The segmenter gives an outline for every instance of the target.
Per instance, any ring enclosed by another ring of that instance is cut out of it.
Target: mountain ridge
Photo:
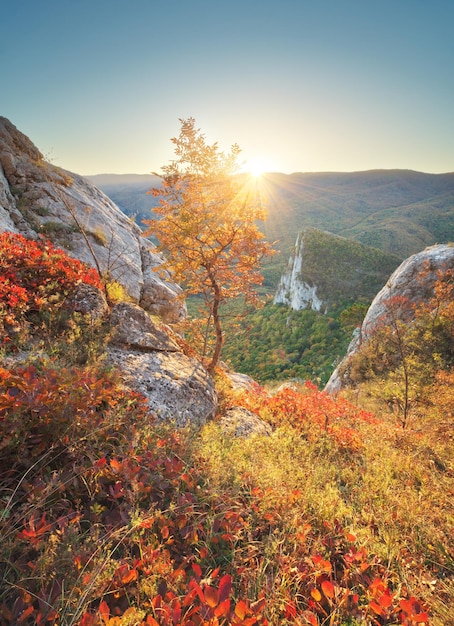
[[[398,256],[402,260],[428,246],[454,240],[454,172],[435,174],[402,169],[379,169],[353,172],[271,173],[265,174],[256,182],[256,192],[268,215],[263,227],[264,234],[269,241],[276,241],[281,254],[265,267],[265,278],[270,293],[274,290],[294,247],[296,234],[308,226],[352,239]],[[139,179],[136,186],[128,184],[119,174],[116,184],[97,184],[129,216],[135,215],[139,226],[142,219],[148,218],[157,200],[146,193],[149,189],[147,177]],[[149,180],[152,187],[153,181],[151,174]]]

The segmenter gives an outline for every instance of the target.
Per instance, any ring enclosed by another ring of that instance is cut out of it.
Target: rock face
[[[242,407],[232,407],[225,412],[220,421],[221,427],[226,434],[238,437],[248,437],[254,435],[262,435],[269,436],[272,432],[270,425],[265,422],[257,415],[249,410]]]
[[[306,283],[302,276],[302,272],[304,245],[304,232],[299,234],[295,246],[294,254],[290,258],[287,269],[281,277],[273,302],[275,304],[284,304],[295,310],[300,310],[310,308],[316,311],[321,311],[323,304],[322,300],[318,297],[316,286]]]
[[[108,197],[82,177],[53,166],[43,160],[43,156],[28,138],[17,130],[6,118],[0,117],[0,229],[21,233],[29,237],[45,236],[72,256],[100,269],[119,282],[134,301],[147,310],[171,323],[178,321],[185,315],[185,307],[177,297],[181,292],[180,288],[166,277],[160,277],[154,270],[162,264],[162,259],[156,254],[153,244],[143,237],[138,226],[130,221]]]
[[[405,302],[416,305],[422,302],[432,295],[437,271],[444,269],[454,269],[454,245],[442,244],[426,248],[425,250],[406,259],[393,273],[386,284],[375,297],[364,319],[360,330],[355,335],[348,349],[346,356],[333,373],[325,388],[330,393],[337,393],[345,384],[341,374],[348,365],[349,358],[358,350],[360,343],[365,341],[374,331],[378,323],[386,323],[387,304],[392,297],[399,296],[403,298]],[[411,323],[411,308],[404,306],[400,308],[396,307],[392,310],[395,318]],[[424,275],[420,274],[424,270]]]
[[[314,228],[307,228],[298,235],[293,255],[289,260],[288,268],[281,278],[274,302],[284,304],[295,310],[310,308],[319,312],[325,312],[338,303],[350,301],[354,302],[361,296],[371,300],[402,261],[401,258],[341,236]]]
[[[176,426],[195,425],[199,426],[214,416],[217,406],[217,394],[212,380],[205,368],[194,358],[186,356],[180,349],[177,343],[166,333],[165,328],[154,322],[145,311],[136,305],[128,303],[121,303],[113,308],[110,318],[111,329],[111,338],[107,351],[107,361],[119,367],[127,385],[143,394],[147,399],[151,410],[158,420],[173,421]]]

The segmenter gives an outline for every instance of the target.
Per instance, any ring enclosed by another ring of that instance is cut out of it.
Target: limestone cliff
[[[185,306],[178,297],[181,293],[180,287],[167,278],[163,280],[152,270],[163,263],[153,245],[143,237],[138,226],[128,219],[110,199],[82,177],[55,167],[45,162],[39,150],[5,118],[0,118],[0,230],[19,233],[31,238],[43,235],[75,257],[108,274],[122,284],[133,302],[124,302],[110,309],[102,291],[81,283],[71,305],[73,310],[105,321],[110,329],[105,348],[105,361],[120,368],[125,385],[139,391],[146,397],[152,414],[159,419],[173,422],[178,426],[189,424],[199,425],[215,415],[217,404],[217,395],[213,381],[198,359],[183,353],[167,324],[179,321],[185,314]],[[19,358],[27,358],[26,352]]]
[[[371,300],[387,279],[390,274],[401,262],[399,258],[371,247],[318,229],[307,228],[298,235],[294,252],[289,261],[287,269],[282,276],[274,300],[275,304],[282,303],[296,310],[311,308],[316,311],[323,312],[330,309],[333,305],[356,301],[360,298]]]
[[[143,237],[138,226],[128,219],[107,196],[81,176],[61,169],[46,162],[40,152],[27,137],[23,134],[6,118],[0,116],[0,229],[20,233],[33,238],[43,235],[75,257],[93,266],[99,265],[102,272],[108,274],[122,284],[130,297],[148,311],[161,317],[170,323],[178,321],[185,313],[185,308],[176,297],[182,290],[170,280],[160,278],[153,269],[163,262],[156,253],[153,244]]]
[[[373,300],[363,321],[361,328],[356,333],[350,345],[346,356],[333,373],[325,388],[330,393],[339,392],[346,384],[345,371],[348,370],[348,362],[352,355],[358,350],[360,343],[365,341],[374,331],[378,324],[386,323],[387,303],[394,296],[402,297],[404,303],[409,302],[415,305],[422,302],[432,295],[433,287],[438,269],[454,269],[454,245],[448,244],[441,244],[426,248],[425,250],[406,259],[394,272],[386,283]],[[403,319],[410,324],[412,319],[408,317],[413,308],[406,306],[399,308],[396,303],[393,307],[393,317]],[[420,275],[424,269],[424,276]]]
[[[318,297],[316,285],[310,284],[304,279],[302,274],[304,247],[305,242],[305,232],[298,234],[294,254],[290,257],[287,269],[281,277],[273,302],[275,304],[284,304],[295,310],[300,310],[310,308],[316,311],[320,311],[323,304],[322,300]]]

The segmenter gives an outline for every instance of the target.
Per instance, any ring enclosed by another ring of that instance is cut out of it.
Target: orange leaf
[[[230,611],[230,601],[231,600],[227,599],[223,601],[215,608],[215,609],[214,613],[216,618],[217,617],[226,617],[229,615]]]
[[[240,620],[244,620],[249,610],[247,603],[242,600],[239,600],[236,605],[235,610],[235,614]]]
[[[24,610],[24,611],[18,619],[18,623],[21,623],[26,620],[29,615],[30,615],[34,612],[34,608],[33,606],[29,606],[28,608]]]
[[[110,461],[110,465],[115,474],[119,472],[121,468],[121,463],[117,460],[115,459],[111,459]]]
[[[391,606],[392,602],[392,597],[390,593],[388,592],[383,595],[379,598],[378,602],[381,606],[385,608],[389,608]]]
[[[333,599],[335,596],[335,589],[333,585],[330,581],[324,581],[321,583],[321,587],[324,594],[326,598]]]
[[[131,569],[122,574],[121,579],[122,584],[127,584],[134,581],[138,579],[138,573],[136,569]]]
[[[205,600],[205,602],[210,608],[214,608],[218,605],[219,601],[219,596],[218,589],[217,591],[214,587],[206,586],[203,591]]]
[[[169,528],[168,526],[163,526],[165,527],[161,528],[161,535],[163,539],[168,539],[170,533]]]
[[[320,592],[317,588],[315,588],[311,590],[311,595],[313,599],[317,602],[318,602],[321,600],[322,596]]]
[[[373,611],[378,615],[381,617],[386,617],[386,614],[384,610],[377,602],[373,601],[371,601],[369,605],[372,610]]]
[[[201,547],[199,551],[199,555],[200,559],[203,559],[207,557],[208,555],[208,549],[205,547]]]

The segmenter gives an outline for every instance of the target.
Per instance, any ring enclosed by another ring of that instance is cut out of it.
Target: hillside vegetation
[[[293,311],[281,304],[273,305],[270,301],[263,308],[251,313],[227,333],[223,356],[230,366],[237,371],[248,374],[261,383],[283,381],[288,379],[311,380],[322,386],[326,384],[335,366],[345,354],[352,333],[341,324],[339,311],[334,311],[324,316],[312,310]]]
[[[332,373],[335,366],[344,355],[351,339],[352,330],[360,323],[369,303],[386,282],[392,273],[400,263],[398,257],[346,238],[312,228],[308,228],[301,233],[294,254],[302,257],[301,281],[317,287],[317,296],[324,302],[322,314],[309,309],[294,311],[284,305],[268,302],[264,308],[256,310],[247,316],[229,332],[223,354],[234,369],[250,375],[260,382],[282,381],[291,378],[314,381],[324,386]],[[345,322],[352,310],[359,314],[352,325]]]
[[[0,530],[0,625],[165,626],[287,625],[312,626],[453,625],[454,586],[453,515],[454,471],[452,449],[452,370],[447,360],[427,360],[432,372],[423,403],[417,403],[405,429],[371,388],[356,394],[367,406],[326,395],[311,384],[284,387],[273,394],[258,385],[245,392],[234,391],[224,371],[218,371],[219,416],[231,406],[241,406],[258,414],[271,427],[271,434],[240,439],[225,431],[217,418],[199,430],[181,429],[155,421],[142,397],[123,388],[118,372],[104,368],[103,351],[109,329],[105,319],[93,320],[65,306],[80,281],[98,285],[95,274],[48,244],[26,241],[22,236],[1,235],[0,321],[3,332],[3,366],[0,370]],[[447,324],[441,330],[452,332],[453,307],[444,309]]]

